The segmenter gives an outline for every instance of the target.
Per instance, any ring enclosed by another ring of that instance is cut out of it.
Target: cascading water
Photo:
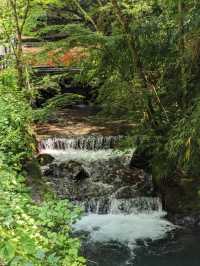
[[[60,138],[54,138],[41,141],[39,145],[40,154],[50,154],[54,156],[57,161],[50,168],[53,172],[54,181],[56,189],[58,189],[59,176],[62,175],[62,181],[60,185],[60,190],[69,190],[69,186],[73,187],[69,193],[73,199],[80,199],[79,204],[85,208],[85,215],[74,226],[74,234],[85,232],[88,236],[84,241],[84,249],[83,253],[88,259],[88,265],[109,266],[118,266],[133,265],[134,257],[141,243],[145,245],[150,242],[165,238],[175,227],[164,218],[165,214],[162,209],[162,205],[159,198],[142,195],[143,192],[138,193],[139,188],[144,190],[145,179],[137,176],[135,184],[132,179],[132,175],[128,180],[126,177],[131,170],[116,168],[119,167],[124,167],[121,161],[125,160],[127,169],[130,155],[125,155],[121,152],[113,152],[113,148],[121,138],[121,136],[115,137],[92,136],[66,139]],[[64,177],[69,174],[73,165],[76,169],[74,178]],[[80,179],[80,173],[87,172],[87,174]],[[124,176],[120,179],[123,170]],[[109,252],[108,258],[104,255]],[[91,186],[93,191],[87,189]],[[81,162],[81,165],[76,164]],[[129,196],[126,191],[129,191]]]
[[[139,197],[128,199],[115,199],[114,195],[109,198],[94,199],[87,201],[86,201],[81,204],[82,206],[88,214],[94,213],[97,214],[125,214],[123,215],[132,214],[137,214],[141,212],[148,213],[155,211],[162,212],[162,204],[159,198],[155,197]]]
[[[104,204],[104,213],[102,214],[102,201],[96,201],[86,204],[87,214],[79,221],[74,226],[75,232],[88,232],[88,237],[85,246],[86,254],[89,253],[88,257],[96,257],[97,265],[104,266],[111,265],[115,266],[134,265],[133,263],[135,256],[135,251],[139,248],[141,244],[146,246],[150,242],[165,238],[169,232],[176,228],[170,222],[164,219],[165,213],[162,209],[162,205],[159,198],[143,197],[128,199],[121,199],[119,200],[111,197],[105,208]],[[102,258],[98,258],[98,253],[94,255],[95,245],[100,249],[107,247],[110,253],[110,255],[106,262],[98,262],[102,260]],[[121,253],[123,249],[127,249],[127,254],[125,258],[121,260],[116,260],[115,254],[116,250]],[[92,266],[94,262],[87,264]],[[140,244],[137,244],[139,240]]]
[[[49,154],[55,157],[59,161],[65,161],[69,160],[80,161],[89,161],[87,162],[95,161],[103,159],[107,159],[120,156],[123,154],[120,152],[113,152],[113,148],[119,141],[119,140],[123,138],[122,136],[97,136],[85,136],[73,138],[50,138],[40,141],[38,147],[40,154]]]
[[[44,152],[51,152],[57,150],[63,150],[65,151],[70,149],[87,150],[99,150],[112,149],[117,142],[123,137],[121,136],[87,136],[89,137],[82,136],[84,137],[72,138],[51,138],[40,141],[39,146],[39,150],[41,153]]]

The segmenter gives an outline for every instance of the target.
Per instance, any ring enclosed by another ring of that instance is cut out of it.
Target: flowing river
[[[166,213],[163,211],[160,199],[150,192],[152,187],[151,180],[144,176],[133,183],[129,181],[124,182],[124,177],[120,180],[121,176],[130,174],[128,167],[128,163],[130,159],[130,154],[125,154],[119,151],[114,153],[113,148],[116,143],[121,137],[113,137],[92,136],[88,137],[74,138],[65,139],[53,138],[42,141],[39,146],[40,154],[50,154],[55,158],[54,162],[47,166],[43,169],[59,196],[70,198],[85,208],[85,215],[73,226],[74,234],[82,238],[82,248],[81,252],[88,260],[88,266],[124,266],[128,265],[139,266],[200,266],[200,232],[187,231],[174,225],[166,219]],[[146,182],[148,188],[143,192]],[[127,193],[120,193],[123,191]]]

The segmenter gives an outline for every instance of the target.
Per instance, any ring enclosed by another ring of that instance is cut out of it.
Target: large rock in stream
[[[171,177],[164,178],[160,180],[157,185],[158,186],[157,190],[158,190],[162,197],[163,205],[164,209],[168,212],[168,218],[174,223],[182,226],[191,227],[196,226],[200,227],[200,197],[199,193],[200,183],[200,178],[185,176],[186,177],[181,176],[177,173],[173,173],[175,174]]]

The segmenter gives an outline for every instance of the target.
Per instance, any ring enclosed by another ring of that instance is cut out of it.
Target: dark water
[[[122,245],[119,243],[85,243],[83,250],[83,255],[87,256],[88,262],[88,266],[132,266],[200,266],[200,231],[179,231],[176,235],[172,235],[165,239],[157,241],[146,243],[138,241],[137,247],[134,251],[134,255],[130,253],[130,251],[127,247]]]

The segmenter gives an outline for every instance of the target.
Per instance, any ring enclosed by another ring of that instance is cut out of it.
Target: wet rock
[[[83,179],[89,178],[89,173],[88,175],[87,171],[83,168],[79,170],[81,171],[75,176],[75,180],[78,181],[85,180]]]
[[[168,214],[168,219],[174,223],[175,224],[182,227],[189,228],[195,228],[200,227],[200,213],[198,214],[185,215],[177,214]]]
[[[42,179],[42,172],[38,161],[36,158],[32,158],[25,163],[23,167],[24,169],[27,173],[27,177],[26,182],[27,184],[30,189],[30,193],[32,198],[35,202],[41,202],[45,189],[46,189]]]
[[[135,168],[142,169],[148,172],[150,168],[150,161],[152,157],[151,151],[147,150],[149,149],[144,150],[138,148],[133,154],[130,163],[130,168]]]
[[[80,182],[75,182],[66,178],[62,179],[61,180],[60,178],[59,183],[57,179],[52,179],[51,182],[53,189],[60,198],[67,198],[74,201],[84,201],[87,199],[91,199],[97,197],[102,197],[106,195],[110,195],[113,191],[113,187],[112,186],[108,186],[100,183],[93,182],[89,179],[84,180],[84,182],[78,183]]]
[[[67,179],[67,182],[70,179],[76,181],[80,181],[84,179],[89,178],[89,174],[86,168],[81,163],[74,161],[68,161],[70,162],[54,163],[50,164],[49,167],[45,167],[44,170],[44,175],[54,178],[63,178]]]
[[[162,178],[157,181],[156,185],[158,186],[157,190],[161,195],[164,209],[167,211],[169,218],[173,223],[186,227],[191,227],[195,226],[195,227],[200,225],[200,212],[199,195],[200,179],[196,177],[193,178],[188,176],[183,176],[183,174],[178,172],[174,172],[173,176]]]
[[[32,179],[38,180],[41,179],[42,175],[42,174],[38,160],[34,158],[32,158],[32,159],[28,161],[24,164],[24,168],[26,171],[29,177]]]
[[[37,159],[42,167],[43,166],[44,166],[53,162],[55,159],[54,157],[48,154],[39,154],[37,157]]]
[[[116,158],[116,160],[112,159],[107,161],[103,160],[95,161],[91,163],[87,162],[68,161],[64,162],[54,162],[43,168],[43,172],[46,177],[48,182],[50,182],[55,192],[62,198],[68,198],[74,200],[84,200],[102,197],[106,198],[114,195],[118,198],[132,198],[141,195],[151,195],[152,191],[152,185],[150,181],[146,176],[143,170],[137,169],[130,169],[128,165]]]
[[[64,162],[59,165],[58,172],[60,177],[66,177],[73,180],[79,181],[84,179],[89,178],[89,174],[82,164],[83,163],[80,163],[75,161],[71,161],[69,162]]]
[[[120,199],[125,198],[123,199],[129,198],[133,198],[139,196],[139,194],[137,190],[137,185],[133,185],[135,186],[128,186],[122,187],[117,190],[115,194],[116,199]]]

